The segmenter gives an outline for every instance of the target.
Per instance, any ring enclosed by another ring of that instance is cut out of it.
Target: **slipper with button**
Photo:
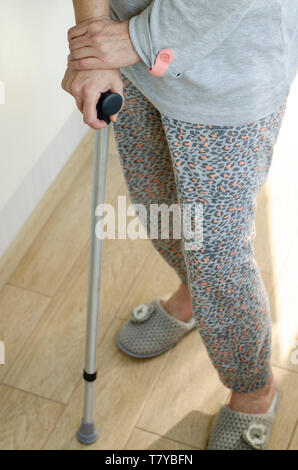
[[[159,298],[156,298],[148,304],[142,304],[132,309],[130,318],[122,327],[116,337],[117,344],[122,351],[128,355],[138,358],[150,358],[164,353],[175,345],[186,335],[196,327],[195,320],[193,317],[186,322],[180,321],[168,313],[162,306]]]
[[[269,443],[273,427],[280,397],[280,392],[278,388],[275,396],[267,413],[261,414],[249,414],[240,412],[230,409],[227,405],[222,406],[215,420],[210,436],[208,446],[208,450],[268,450]]]

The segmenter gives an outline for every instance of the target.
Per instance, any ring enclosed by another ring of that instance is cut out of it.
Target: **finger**
[[[82,113],[83,111],[83,95],[82,84],[75,82],[74,78],[70,73],[70,77],[68,81],[67,85],[69,92],[74,98],[76,102],[78,108]]]
[[[88,35],[86,33],[86,35],[79,37],[76,38],[69,41],[69,48],[71,52],[75,50],[83,47],[87,47],[89,42],[89,46],[90,44],[90,39]]]
[[[121,79],[120,81],[119,79],[119,84],[118,82],[113,84],[110,88],[110,91],[114,93],[119,93],[122,97],[122,105],[119,111],[113,115],[111,115],[109,116],[112,121],[115,123],[118,117],[118,116],[124,105],[123,85],[122,80]]]
[[[61,86],[63,90],[67,91],[66,88],[67,79],[68,69],[67,69],[65,73],[61,82]]]
[[[105,127],[102,123],[106,124],[105,122],[97,118],[97,112],[96,107],[98,100],[100,97],[101,93],[92,89],[85,87],[84,91],[83,104],[83,110],[84,122],[88,125],[94,129],[99,129]]]
[[[76,60],[71,60],[69,66],[71,70],[77,70],[75,71],[85,70],[89,70],[108,69],[106,68],[110,69],[114,68],[109,65],[108,67],[107,64],[103,64],[103,62],[99,59],[95,57],[90,57],[88,58]]]
[[[83,94],[81,93],[77,95],[76,96],[75,98],[76,104],[81,113],[83,113]]]
[[[72,94],[71,89],[72,78],[71,77],[69,73],[67,73],[65,79],[65,91],[66,91],[70,94]]]
[[[87,33],[89,23],[85,22],[82,23],[73,27],[68,30],[68,39],[70,42],[70,40],[83,35]]]
[[[68,30],[68,36],[73,36],[80,35],[82,31],[85,32],[87,28],[88,31],[88,29],[90,24],[94,22],[95,18],[94,17],[90,17],[92,18],[87,19],[72,27]],[[100,18],[99,16],[98,20]]]
[[[76,60],[85,58],[96,57],[96,49],[92,47],[88,46],[86,47],[82,47],[72,51],[70,55],[71,60]]]

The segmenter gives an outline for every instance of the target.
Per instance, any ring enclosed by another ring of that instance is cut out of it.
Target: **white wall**
[[[0,256],[20,225],[20,218],[23,223],[42,195],[65,162],[88,128],[83,124],[80,113],[75,108],[74,100],[61,89],[61,83],[64,73],[68,54],[67,29],[75,24],[72,0],[0,0],[0,81],[5,88],[5,101],[3,105],[3,90],[0,97]],[[21,214],[15,214],[15,221],[11,215],[10,221],[2,218],[12,206],[12,200],[17,205],[16,196],[22,186],[31,188],[31,194],[28,193],[29,201],[21,208]],[[45,161],[40,170],[44,173],[39,175],[37,168],[41,159]],[[35,187],[32,172],[35,172],[34,179],[39,179],[39,188]],[[68,129],[61,136],[61,129]],[[49,165],[47,170],[46,159]]]

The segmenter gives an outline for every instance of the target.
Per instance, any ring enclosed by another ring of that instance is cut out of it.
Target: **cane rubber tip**
[[[77,438],[81,443],[86,445],[90,445],[97,441],[99,435],[94,423],[87,423],[83,420],[82,419],[82,423],[77,433]]]

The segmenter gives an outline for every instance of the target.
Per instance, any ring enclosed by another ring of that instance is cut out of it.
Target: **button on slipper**
[[[280,396],[280,392],[278,388],[275,396],[267,413],[261,414],[249,414],[231,410],[227,405],[222,406],[215,420],[210,436],[208,446],[208,450],[266,450],[268,449]]]
[[[195,320],[193,317],[186,322],[180,321],[168,313],[162,306],[159,298],[156,298],[148,304],[142,304],[132,309],[130,319],[122,327],[116,337],[117,344],[124,353],[137,358],[150,358],[162,354],[171,348],[181,340],[186,335],[196,327]]]

